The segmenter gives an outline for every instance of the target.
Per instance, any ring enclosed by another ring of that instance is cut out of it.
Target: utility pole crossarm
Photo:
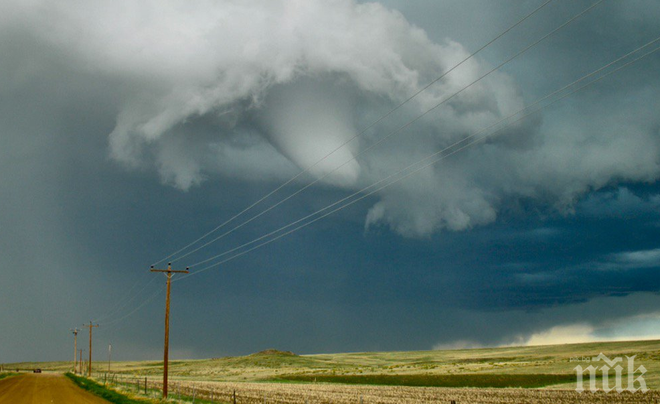
[[[153,267],[149,270],[152,272],[171,273],[184,273],[188,274],[189,272],[189,270],[174,270],[168,269],[164,270],[158,269],[154,269]]]
[[[175,273],[189,273],[189,268],[182,270],[171,270],[171,263],[168,263],[168,267],[166,270],[156,269],[151,265],[150,272],[157,272],[166,273],[167,277],[166,299],[165,320],[164,356],[163,375],[163,398],[166,399],[168,394],[168,367],[169,345],[169,326],[170,304],[171,277]]]

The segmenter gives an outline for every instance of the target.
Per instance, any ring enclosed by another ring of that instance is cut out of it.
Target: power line
[[[139,296],[153,283],[155,279],[152,277],[147,283],[134,294],[130,297],[132,290],[143,280],[139,278],[126,294],[126,297],[117,301],[113,307],[113,308],[107,311],[103,315],[92,321],[96,322],[110,318],[127,307],[135,298]]]
[[[578,14],[574,16],[536,41],[521,50],[464,87],[443,100],[397,129],[382,138],[328,173],[306,185],[300,189],[254,216],[229,230],[192,250],[172,261],[174,262],[178,261],[225,237],[267,213],[311,187],[367,152],[395,135],[399,134],[404,130],[430,113],[470,88],[477,83],[515,59],[540,43],[577,19],[605,0],[599,0]],[[199,264],[194,264],[189,267],[193,267]]]
[[[436,163],[501,131],[507,127],[554,104],[559,101],[600,81],[605,78],[626,68],[644,58],[660,50],[658,47],[591,81],[567,93],[547,104],[486,135],[478,138],[448,153],[429,163],[410,172],[404,176],[386,184],[352,201],[282,234],[219,262],[210,265],[181,278],[181,280],[225,263],[271,243],[351,205],[379,191],[411,176],[416,173]],[[484,132],[484,129],[459,141],[431,155],[424,158],[385,178],[322,209],[259,238],[214,257],[217,258],[231,253],[261,240],[312,217],[377,185],[390,179],[420,163],[428,160]],[[515,116],[532,106],[537,105],[547,99],[579,83],[637,52],[659,41],[660,37],[594,71],[550,94],[493,125],[489,128]]]
[[[136,307],[131,311],[120,318],[119,318],[105,325],[110,326],[109,335],[110,336],[116,335],[116,332],[119,331],[125,327],[127,323],[122,324],[115,327],[114,326],[120,323],[130,317],[136,313],[145,306],[151,302],[163,292],[165,289],[164,287],[157,290],[144,301]]]
[[[342,147],[349,143],[356,138],[362,135],[378,123],[399,109],[437,82],[469,60],[513,29],[531,17],[554,0],[547,0],[531,12],[522,18],[454,66],[416,92],[387,113],[375,121],[362,131],[309,167],[282,185],[227,221],[186,246],[159,261],[161,262],[183,251],[228,224],[283,188],[330,156]],[[259,217],[300,193],[311,186],[322,180],[340,168],[341,166],[301,189],[275,205],[224,234],[174,260],[177,261],[201,249],[236,230]],[[118,301],[110,310],[103,314],[96,320],[111,317],[116,313],[121,311],[137,297],[153,282],[153,278],[134,295]],[[356,158],[367,151],[376,146],[376,144],[374,144],[354,157]],[[139,281],[129,289],[127,296],[129,296],[134,288],[138,285]],[[378,143],[382,142],[385,139],[381,139]]]
[[[160,288],[157,290],[144,301],[139,305],[134,308],[133,310],[119,318],[105,323],[106,328],[107,327],[116,324],[125,319],[129,317],[135,313],[151,301],[157,296],[164,291],[164,288]]]
[[[181,253],[232,222],[297,179],[331,156],[336,152],[362,135],[379,123],[401,108],[424,91],[472,58],[516,27],[531,17],[554,0],[547,0],[538,7],[471,54],[430,82],[405,100],[373,122],[360,132],[340,145],[329,153],[313,164],[309,166],[258,200],[213,229],[195,240],[176,251],[154,263],[156,265]],[[181,257],[171,260],[174,262],[199,250],[218,239],[216,239],[196,249]]]

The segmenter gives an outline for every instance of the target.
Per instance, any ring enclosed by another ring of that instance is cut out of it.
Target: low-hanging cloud
[[[399,13],[376,3],[358,4],[352,0],[145,1],[45,2],[6,1],[0,8],[3,30],[30,38],[55,50],[69,68],[116,82],[116,125],[109,135],[111,157],[128,166],[155,166],[164,181],[184,190],[216,175],[282,181],[360,133],[365,127],[470,53],[451,39],[436,44]],[[654,181],[660,174],[660,146],[657,128],[650,123],[635,123],[623,112],[602,126],[544,127],[540,118],[519,123],[496,138],[380,192],[366,219],[366,226],[385,225],[406,236],[425,236],[442,229],[462,230],[494,221],[503,205],[532,199],[568,212],[580,196],[616,181]],[[413,102],[309,171],[317,178],[331,173],[325,181],[330,186],[359,189],[514,112],[525,104],[521,90],[511,76],[497,72],[436,110],[432,115],[395,139],[352,161],[336,172],[334,168],[354,158],[363,149],[482,75],[491,66],[476,57],[416,98]]]

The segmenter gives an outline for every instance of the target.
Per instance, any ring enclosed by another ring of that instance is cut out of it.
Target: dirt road
[[[108,402],[85,391],[77,387],[73,382],[62,375],[58,374],[27,374],[0,380],[0,404],[108,404]]]

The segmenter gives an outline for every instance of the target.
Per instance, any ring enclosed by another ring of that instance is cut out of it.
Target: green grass
[[[417,374],[405,375],[327,375],[313,374],[301,375],[286,375],[279,378],[287,381],[355,384],[398,386],[445,387],[514,388],[538,388],[553,385],[575,382],[575,374],[470,374],[436,375]]]
[[[102,385],[92,380],[74,375],[70,373],[66,373],[65,376],[72,380],[77,386],[114,404],[154,404],[156,401],[144,399],[134,399],[113,390],[108,389]]]
[[[111,389],[109,389],[93,380],[83,377],[77,376],[71,373],[64,374],[69,378],[78,386],[114,404],[146,404],[163,403],[166,401],[160,400],[131,398],[126,395]],[[170,398],[174,398],[179,401],[192,402],[193,396],[173,394],[170,392]],[[196,398],[194,403],[201,404],[222,404],[218,401],[212,401]],[[160,395],[163,391],[156,389],[148,389],[149,393]],[[129,386],[128,389],[134,389],[134,386],[128,385],[118,381],[117,385]]]
[[[4,373],[0,374],[0,380],[6,378],[18,375],[18,373]]]

